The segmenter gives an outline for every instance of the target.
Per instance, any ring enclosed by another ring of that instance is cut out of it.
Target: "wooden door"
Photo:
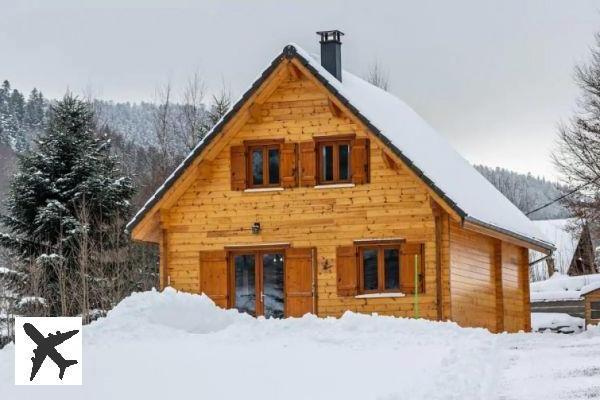
[[[227,255],[225,251],[219,250],[217,251],[205,251],[200,253],[200,290],[214,301],[219,307],[228,308],[228,278]]]
[[[314,304],[314,288],[313,283],[315,278],[314,269],[314,248],[288,248],[286,252],[285,279],[285,313],[287,317],[300,317],[307,313],[315,313]]]

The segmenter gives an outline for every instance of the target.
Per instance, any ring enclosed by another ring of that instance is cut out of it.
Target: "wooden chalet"
[[[535,226],[408,106],[394,96],[341,69],[341,32],[337,31],[320,32],[321,62],[294,44],[287,45],[223,119],[208,134],[129,223],[127,228],[135,240],[157,243],[160,247],[160,284],[188,292],[205,293],[220,306],[269,317],[297,317],[310,312],[322,316],[339,316],[347,311],[454,321],[463,326],[484,327],[494,332],[530,330],[528,248],[548,253],[552,248]]]

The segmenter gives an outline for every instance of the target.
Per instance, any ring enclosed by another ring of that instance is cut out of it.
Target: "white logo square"
[[[82,320],[78,317],[15,317],[15,385],[82,385]]]

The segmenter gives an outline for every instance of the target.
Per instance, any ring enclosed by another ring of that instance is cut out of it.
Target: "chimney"
[[[341,37],[345,34],[338,30],[330,30],[328,31],[320,31],[316,33],[321,37],[320,41],[321,47],[321,65],[341,82],[342,80],[341,47]]]

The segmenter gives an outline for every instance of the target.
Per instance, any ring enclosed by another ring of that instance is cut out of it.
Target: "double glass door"
[[[235,297],[233,307],[254,316],[263,315],[267,317],[284,318],[284,251],[270,250],[268,251],[251,251],[234,253],[232,257],[233,266],[233,282]]]

